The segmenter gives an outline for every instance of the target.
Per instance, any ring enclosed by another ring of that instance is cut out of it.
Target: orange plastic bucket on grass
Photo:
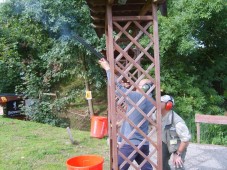
[[[91,130],[90,135],[93,137],[99,138],[103,138],[104,136],[108,135],[108,119],[107,117],[97,116],[93,116],[91,120]]]
[[[73,157],[67,160],[66,164],[67,166],[67,170],[103,170],[103,164],[104,160],[103,157],[96,155],[81,155],[83,156],[79,156]]]

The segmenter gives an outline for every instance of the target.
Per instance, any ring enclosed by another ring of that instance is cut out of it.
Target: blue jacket
[[[125,114],[127,115],[131,122],[133,122],[135,126],[139,126],[138,125],[144,118],[144,117],[139,110],[134,107],[133,108],[132,102],[135,103],[139,102],[143,96],[141,93],[134,91],[130,91],[124,99],[127,105],[127,109]],[[120,133],[130,140],[134,145],[139,145],[144,139],[144,138],[129,122],[125,120],[122,125],[120,131]],[[154,107],[152,103],[147,99],[145,98],[138,106],[141,111],[145,114],[147,115],[152,109]],[[139,127],[140,130],[146,135],[148,135],[148,130],[149,124],[148,120],[145,120]],[[117,86],[116,93],[118,97],[121,97],[122,91],[124,94],[126,93],[128,89],[124,88],[121,84],[117,83],[116,84]],[[110,79],[110,71],[107,71],[108,82]],[[123,140],[119,135],[118,140],[118,142],[122,142]],[[149,143],[147,140],[144,144],[144,145],[148,145]],[[134,130],[133,134],[131,136],[130,133]],[[130,115],[127,114],[130,112]],[[152,97],[152,95],[149,96]]]

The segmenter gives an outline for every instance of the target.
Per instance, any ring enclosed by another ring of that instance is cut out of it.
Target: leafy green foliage
[[[25,94],[28,98],[36,100],[32,108],[33,114],[30,113],[29,109],[24,109],[26,113],[30,118],[39,122],[43,122],[57,125],[59,120],[56,119],[57,114],[63,113],[71,102],[76,102],[75,100],[84,102],[84,89],[85,91],[84,82],[85,80],[97,91],[102,88],[104,83],[101,70],[95,63],[97,59],[92,56],[82,45],[78,43],[73,34],[76,33],[82,35],[93,44],[97,42],[97,38],[94,34],[94,30],[91,30],[89,25],[90,19],[88,8],[84,1],[79,0],[75,1],[74,0],[64,1],[60,0],[54,1],[52,0],[48,1],[42,0],[38,1],[26,0],[13,0],[3,6],[1,11],[2,39],[8,42],[7,44],[2,41],[0,47],[2,66],[0,69],[6,73],[9,83],[4,85],[5,80],[3,78],[1,92],[6,91],[14,91]],[[43,96],[44,93],[56,93],[61,94],[55,99]],[[9,48],[12,50],[5,50]]]
[[[223,0],[212,1],[210,0],[196,0],[192,2],[185,0],[180,0],[178,1],[168,1],[168,17],[159,16],[160,32],[159,31],[160,41],[161,69],[161,87],[164,93],[171,94],[175,99],[176,105],[175,109],[186,121],[189,126],[194,138],[196,129],[193,117],[197,113],[218,115],[216,114],[223,114],[225,109],[224,104],[224,91],[226,91],[225,80],[227,72],[225,68],[227,67],[227,56],[224,48],[227,46],[227,35],[226,31],[227,19],[227,2]],[[208,130],[212,132],[216,128],[212,127]],[[224,129],[219,128],[220,134]],[[220,144],[220,140],[213,143]],[[209,139],[211,139],[215,136],[210,135]],[[218,87],[214,87],[216,83]]]
[[[218,92],[218,89],[214,90],[214,82],[218,81],[220,86],[226,90],[223,80],[226,75],[227,57],[223,47],[227,45],[226,39],[227,35],[225,29],[227,23],[226,16],[226,1],[220,0],[214,2],[214,1],[199,0],[191,2],[184,0],[178,1],[168,1],[168,18],[159,16],[160,32],[161,76],[162,89],[164,93],[168,93],[174,96],[176,100],[176,110],[186,119],[197,112],[201,112],[205,114],[223,114],[224,109],[222,106],[224,99],[223,93]]]
[[[227,145],[226,137],[227,127],[224,125],[217,125],[205,124],[201,124],[201,131],[203,132],[201,136],[201,143],[209,143],[219,145]]]
[[[103,72],[97,64],[97,58],[75,39],[75,33],[81,36],[88,42],[101,51],[105,46],[105,42],[104,37],[99,41],[92,28],[91,30],[89,10],[84,0],[40,0],[36,1],[32,0],[12,0],[2,6],[0,13],[0,70],[3,76],[0,82],[0,92],[13,92],[24,93],[27,97],[36,101],[32,108],[35,114],[31,115],[30,111],[24,109],[34,120],[46,122],[53,124],[59,124],[55,118],[56,114],[63,114],[71,104],[85,104],[86,102],[84,98],[85,86],[87,82],[93,92],[93,96],[103,96],[102,100],[106,100],[106,96],[98,93],[106,94]],[[175,110],[184,118],[191,127],[191,131],[195,131],[195,127],[193,118],[195,113],[199,112],[205,114],[222,114],[226,108],[227,80],[226,76],[227,72],[227,58],[226,54],[227,38],[226,28],[227,24],[227,4],[226,0],[194,0],[193,2],[186,0],[177,0],[179,1],[168,0],[168,17],[159,16],[160,60],[161,58],[161,87],[163,92],[171,95],[175,98],[176,104]],[[46,93],[54,93],[59,94],[54,98],[43,95]],[[141,39],[145,44],[149,40]]]

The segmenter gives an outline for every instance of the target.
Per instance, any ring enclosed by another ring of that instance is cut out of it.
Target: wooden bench
[[[195,120],[197,128],[197,143],[200,143],[200,123],[218,124],[222,124],[227,125],[227,116],[210,115],[208,115],[196,114],[195,116]]]

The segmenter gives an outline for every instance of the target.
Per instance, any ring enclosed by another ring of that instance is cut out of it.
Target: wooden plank
[[[18,100],[22,100],[22,97],[20,96],[0,96],[0,104],[6,103],[6,102]]]
[[[101,12],[105,13],[105,9],[106,11],[105,6],[98,6],[96,7],[89,8],[91,9],[89,10],[95,13],[99,13]]]
[[[203,123],[218,124],[227,124],[227,116],[210,115],[208,115],[196,114],[195,117],[195,122],[198,123]]]
[[[153,17],[151,16],[115,16],[114,18],[113,16],[113,21],[142,21],[140,20],[145,21],[149,21],[153,20]]]
[[[156,97],[157,103],[156,101],[157,115],[157,125],[158,123],[157,130],[157,142],[158,146],[157,153],[157,166],[159,166],[155,169],[159,170],[161,170],[163,169],[162,160],[162,124],[161,119],[162,121],[161,114],[161,104],[160,97],[161,99],[160,78],[160,64],[159,47],[159,43],[158,24],[157,7],[153,2],[152,7],[153,25],[154,49],[154,53],[155,63],[154,61],[155,67],[155,75]]]
[[[111,103],[107,105],[110,107],[108,110],[110,114],[111,123],[111,130],[110,134],[111,138],[111,149],[112,153],[111,154],[110,159],[112,166],[110,169],[118,170],[118,157],[117,138],[117,133],[116,116],[115,118],[116,112],[115,92],[115,76],[111,76],[110,81],[109,90],[108,103]],[[111,75],[114,75],[114,66],[115,68],[114,59],[114,46],[113,39],[114,41],[113,34],[113,29],[112,10],[111,5],[106,5],[106,9],[107,13],[106,17],[107,21],[106,37],[107,39],[107,57],[109,61],[110,65],[110,69]]]
[[[141,16],[145,15],[151,8],[152,7],[152,3],[151,0],[148,0],[141,10],[139,14]]]

